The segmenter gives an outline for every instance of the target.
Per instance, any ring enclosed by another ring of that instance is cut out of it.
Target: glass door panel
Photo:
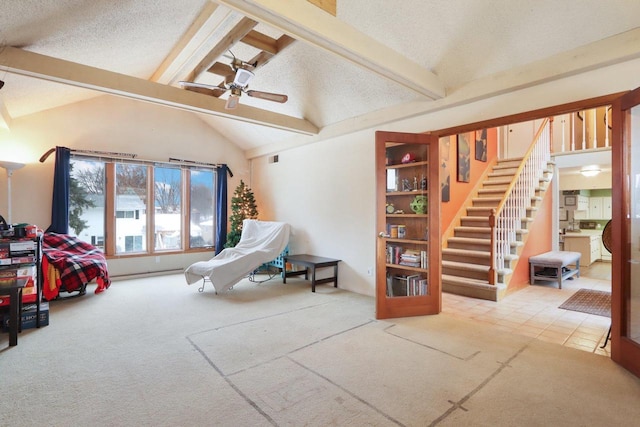
[[[612,276],[611,359],[640,377],[640,88],[627,93],[613,103],[612,115],[613,133],[612,156],[613,177],[612,196]]]
[[[640,344],[640,106],[633,106],[627,116],[629,123],[627,137],[630,154],[629,159],[629,166],[631,182],[629,198],[630,202],[630,225],[629,230],[630,252],[628,261],[630,272],[629,279],[628,297],[625,302],[624,312],[628,313],[626,328],[628,332],[627,337],[636,343]]]

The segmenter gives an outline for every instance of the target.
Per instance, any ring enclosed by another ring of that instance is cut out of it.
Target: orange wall
[[[477,181],[497,156],[497,128],[492,128],[487,130],[487,162],[483,162],[475,159],[475,137],[474,132],[469,132],[472,134],[469,139],[471,147],[470,160],[471,167],[470,182],[466,183],[457,181],[457,152],[456,135],[448,137],[441,138],[440,142],[441,152],[441,168],[444,162],[447,162],[450,176],[450,202],[441,202],[441,229],[443,233],[449,226],[466,199],[470,191],[474,188]],[[449,150],[446,149],[445,138],[449,139]]]
[[[528,235],[528,239],[522,252],[518,263],[511,279],[509,286],[508,293],[528,286],[530,277],[529,274],[529,257],[544,253],[552,250],[552,235],[553,225],[552,220],[553,196],[550,183],[549,189],[546,192],[535,216],[534,220],[531,224]]]

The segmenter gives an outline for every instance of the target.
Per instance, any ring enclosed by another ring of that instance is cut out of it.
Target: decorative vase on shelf
[[[413,212],[417,214],[422,214],[426,213],[428,202],[427,196],[423,195],[417,195],[410,204],[410,207]]]

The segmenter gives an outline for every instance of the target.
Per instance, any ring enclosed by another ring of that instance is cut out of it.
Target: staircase
[[[549,160],[548,141],[542,141],[543,148],[536,146],[541,135],[543,139],[550,138],[550,126],[546,122],[541,128],[529,151],[523,158],[499,160],[472,199],[472,204],[466,208],[466,215],[461,217],[459,223],[454,228],[453,236],[448,238],[442,250],[442,291],[476,298],[498,301],[507,291],[510,278],[528,235],[528,230],[543,196],[551,181],[552,173]]]

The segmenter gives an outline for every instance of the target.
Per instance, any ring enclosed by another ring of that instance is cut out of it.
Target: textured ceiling
[[[558,55],[624,32],[640,28],[640,2],[625,0],[596,1],[540,0],[337,0],[337,20],[346,24],[435,74],[448,95],[471,82]],[[3,0],[0,15],[0,45],[18,47],[25,50],[147,80],[151,79],[210,2],[206,0],[161,1],[153,0],[122,1],[74,0],[39,1],[31,0]],[[412,102],[432,102],[427,97],[329,50],[298,40],[257,71],[250,89],[287,94],[290,101],[281,105],[243,95],[241,104],[306,120],[321,130]],[[7,67],[0,64],[0,79],[5,81],[0,98],[9,116],[13,118],[101,95],[99,91],[80,88],[5,71]],[[218,116],[201,114],[202,118],[245,150],[295,138],[311,138],[287,131]],[[201,33],[193,43],[204,46],[220,40],[245,15],[231,10],[223,1],[216,11],[228,10],[223,24],[205,38]],[[247,59],[255,54],[254,48],[239,44],[231,49],[238,58]],[[162,83],[178,87],[177,81],[189,77],[182,68]],[[283,32],[261,22],[256,29],[275,38]],[[220,78],[202,75],[196,81],[218,84]],[[208,52],[194,49],[191,55],[201,57]],[[252,4],[256,1],[236,2]]]

